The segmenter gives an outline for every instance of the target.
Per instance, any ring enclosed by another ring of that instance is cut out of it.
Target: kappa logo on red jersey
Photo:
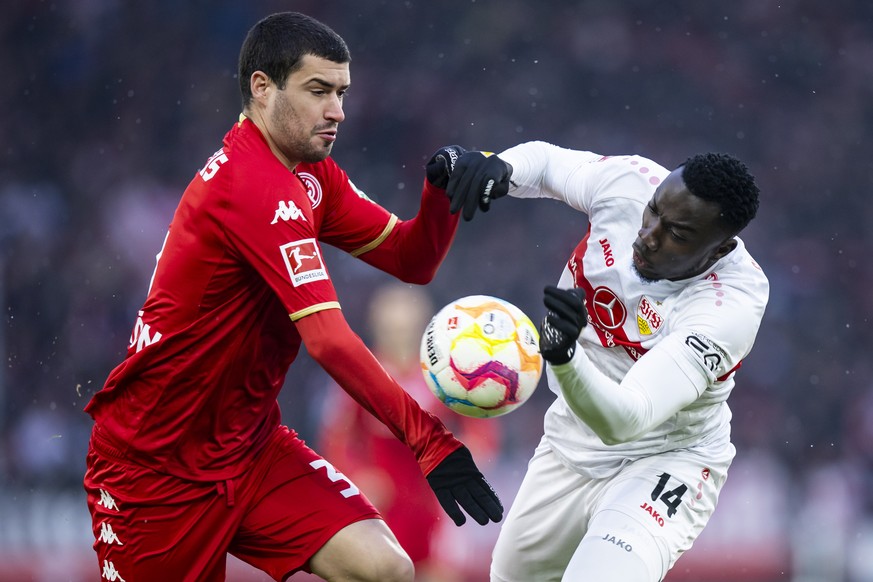
[[[624,305],[615,293],[610,289],[606,287],[598,287],[594,292],[591,298],[592,314],[594,321],[604,329],[609,330],[617,329],[623,325],[627,316],[627,311]]]
[[[306,187],[307,195],[311,203],[311,208],[314,209],[321,203],[323,196],[323,192],[321,184],[315,176],[306,172],[299,172],[297,175]]]
[[[276,224],[280,219],[284,221],[301,219],[306,222],[307,220],[302,210],[296,205],[294,201],[279,201],[277,210],[275,212],[271,225]]]
[[[311,238],[285,244],[280,247],[292,283],[295,287],[318,280],[329,279],[328,275],[320,254],[318,246],[315,239]]]
[[[663,318],[660,313],[656,310],[656,305],[660,305],[660,303],[643,296],[640,301],[637,311],[637,317],[638,329],[642,335],[651,335],[659,330],[663,322]]]

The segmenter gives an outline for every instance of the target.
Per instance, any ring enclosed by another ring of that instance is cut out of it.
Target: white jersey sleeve
[[[581,348],[569,363],[551,367],[562,394],[570,409],[591,428],[606,445],[613,445],[630,441],[651,430],[697,399],[715,379],[714,374],[696,356],[695,348],[687,346],[679,335],[672,333],[631,367],[619,384],[598,370]]]
[[[769,292],[766,280],[761,277],[744,277],[730,282],[691,286],[679,295],[678,302],[690,307],[685,309],[676,309],[672,324],[673,333],[682,334],[686,344],[696,352],[703,365],[710,369],[716,378],[722,378],[736,369],[744,357],[750,353],[762,319]],[[708,307],[717,301],[719,305],[718,310]]]
[[[515,146],[499,154],[500,158],[509,163],[513,167],[509,195],[520,198],[550,198],[562,201],[574,208],[588,214],[591,206],[593,194],[600,190],[598,175],[604,167],[593,163],[603,159],[602,155],[587,151],[570,150],[540,141],[534,141]]]

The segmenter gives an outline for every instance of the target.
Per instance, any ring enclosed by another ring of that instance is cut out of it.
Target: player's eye
[[[675,229],[671,228],[670,227],[669,231],[672,238],[678,241],[682,242],[686,242],[687,240],[684,236],[678,233]]]

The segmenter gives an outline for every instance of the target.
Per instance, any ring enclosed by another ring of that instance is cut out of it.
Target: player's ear
[[[272,84],[272,81],[266,73],[258,70],[251,75],[250,82],[250,89],[254,100],[260,103],[264,104],[267,98],[269,88]]]
[[[717,261],[728,254],[735,249],[737,245],[737,241],[734,237],[730,237],[717,248],[713,256],[713,261]]]

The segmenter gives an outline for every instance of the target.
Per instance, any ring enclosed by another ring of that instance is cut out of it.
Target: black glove
[[[465,149],[457,145],[444,146],[435,152],[426,165],[426,178],[432,185],[445,190],[455,166],[459,158],[466,153]]]
[[[541,327],[539,344],[541,354],[546,361],[554,365],[563,364],[569,362],[575,351],[577,339],[583,328],[588,324],[587,313],[584,302],[585,294],[581,288],[563,289],[551,285],[544,288],[544,304],[548,310]]]
[[[460,505],[479,525],[485,525],[490,521],[498,522],[502,519],[503,507],[498,497],[476,466],[468,449],[464,445],[451,453],[430,472],[426,478],[442,507],[457,526],[463,525],[467,519],[457,506]]]
[[[465,221],[470,221],[473,217],[477,207],[484,212],[489,209],[491,201],[507,194],[509,188],[512,167],[494,154],[487,154],[477,151],[470,151],[461,156],[456,165],[447,186],[447,193],[451,201],[449,211],[453,214],[463,209],[463,217]]]

